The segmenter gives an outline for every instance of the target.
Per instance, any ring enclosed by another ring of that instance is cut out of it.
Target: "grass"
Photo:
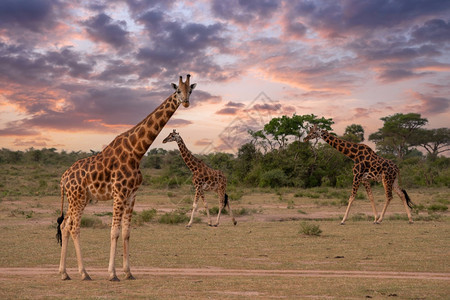
[[[225,214],[218,229],[207,226],[203,214],[200,223],[188,230],[183,226],[170,225],[188,222],[187,211],[193,203],[189,201],[171,201],[192,195],[189,185],[172,189],[157,189],[148,184],[138,191],[131,233],[130,252],[132,271],[141,268],[182,268],[265,270],[297,270],[450,273],[450,268],[447,263],[449,250],[450,220],[446,199],[450,196],[446,189],[409,189],[408,193],[415,204],[423,208],[413,213],[414,225],[408,223],[402,202],[395,196],[389,207],[384,222],[379,225],[372,224],[372,211],[368,199],[358,199],[353,205],[345,226],[340,226],[339,221],[345,210],[345,206],[326,204],[316,205],[315,200],[327,203],[338,202],[348,197],[349,189],[318,188],[305,191],[285,189],[277,193],[268,189],[241,189],[242,197],[231,204],[239,225],[233,226]],[[0,246],[0,268],[30,268],[45,267],[54,269],[54,273],[14,275],[0,273],[0,298],[86,298],[205,299],[285,298],[290,299],[316,298],[353,299],[373,298],[406,299],[444,299],[450,293],[448,280],[381,278],[356,278],[345,276],[336,277],[224,275],[213,276],[163,275],[139,274],[136,281],[107,282],[107,275],[90,272],[93,282],[81,282],[76,270],[77,263],[73,243],[69,242],[67,262],[72,281],[62,282],[57,273],[60,250],[55,238],[55,223],[60,207],[60,198],[50,190],[48,195],[37,195],[25,188],[31,179],[25,175],[16,181],[17,189],[12,183],[16,175],[27,170],[18,167],[7,170],[15,175],[9,175],[1,184],[9,190],[0,202],[0,228],[2,235]],[[83,218],[87,224],[81,230],[81,247],[87,272],[98,267],[106,272],[108,267],[110,240],[110,227],[102,223],[111,216],[112,201],[100,202],[86,206]],[[122,275],[122,242],[119,238],[116,260],[117,275]],[[379,213],[384,200],[384,191],[375,186],[374,193]],[[40,187],[37,179],[34,187],[44,192],[50,187]],[[274,222],[272,218],[287,220],[283,222]],[[178,196],[169,198],[168,191]],[[320,196],[309,197],[306,192]]]

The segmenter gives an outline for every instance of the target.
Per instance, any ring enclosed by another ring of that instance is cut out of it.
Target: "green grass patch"
[[[102,228],[106,226],[104,225],[103,225],[102,221],[99,217],[95,216],[82,216],[81,221],[81,227],[84,228]]]
[[[322,232],[319,225],[313,224],[307,222],[303,222],[300,224],[300,228],[299,233],[304,235],[313,236],[320,236]]]
[[[189,221],[189,217],[183,212],[179,211],[175,211],[167,213],[166,213],[159,218],[158,222],[162,224],[175,224],[184,223],[188,221]]]

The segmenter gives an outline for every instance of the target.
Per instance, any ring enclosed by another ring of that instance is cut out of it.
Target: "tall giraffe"
[[[76,252],[79,272],[84,280],[91,280],[84,267],[81,253],[80,240],[80,222],[83,211],[88,202],[92,199],[103,201],[113,200],[113,214],[111,230],[111,240],[110,257],[108,270],[109,274],[109,280],[114,281],[119,280],[116,274],[115,265],[116,248],[121,226],[122,224],[123,252],[123,268],[126,279],[134,279],[130,271],[129,256],[130,225],[135,199],[136,192],[142,181],[142,177],[139,167],[141,159],[167,122],[181,104],[185,107],[189,107],[189,97],[196,84],[190,85],[190,74],[184,83],[180,75],[178,86],[172,83],[175,92],[150,114],[134,127],[118,136],[101,152],[93,156],[79,160],[63,173],[61,180],[61,215],[57,221],[57,240],[62,245],[59,271],[63,280],[71,279],[66,271],[66,261],[67,247],[70,234],[74,243]],[[64,202],[64,193],[68,200],[68,209],[65,217],[63,212]]]
[[[191,227],[195,212],[198,206],[198,201],[201,196],[208,218],[208,225],[217,227],[219,223],[221,212],[226,205],[227,205],[234,225],[238,224],[237,223],[234,217],[230,206],[230,202],[226,193],[227,180],[225,174],[220,170],[216,170],[209,167],[201,160],[196,157],[189,151],[180,135],[174,130],[162,141],[165,143],[174,141],[178,143],[179,150],[184,161],[193,174],[192,180],[195,187],[195,196],[190,220],[186,227]],[[219,202],[219,209],[216,223],[212,225],[207,202],[205,200],[204,191],[208,191],[210,190],[218,192]]]
[[[408,195],[405,190],[400,188],[398,183],[399,177],[399,168],[390,160],[383,158],[378,155],[369,147],[363,144],[352,143],[341,139],[320,128],[315,124],[304,139],[305,143],[314,138],[321,138],[333,147],[354,161],[353,172],[353,187],[346,211],[340,225],[343,225],[346,220],[351,206],[354,200],[361,181],[365,187],[370,200],[374,215],[374,223],[378,224],[382,221],[388,206],[392,198],[392,190],[394,190],[401,199],[405,207],[409,219],[409,223],[413,223],[409,207],[412,208],[412,203]],[[382,181],[385,191],[386,201],[380,216],[378,218],[370,183],[370,180]]]

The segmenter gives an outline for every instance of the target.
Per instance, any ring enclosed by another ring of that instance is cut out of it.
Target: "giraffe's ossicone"
[[[162,129],[181,104],[185,107],[189,107],[189,97],[196,84],[190,84],[190,74],[184,83],[180,75],[178,85],[171,83],[175,91],[151,113],[134,127],[118,136],[98,154],[77,161],[63,173],[60,184],[61,192],[61,215],[57,221],[57,238],[62,247],[59,271],[64,280],[71,279],[66,271],[66,259],[69,234],[74,242],[78,265],[78,269],[84,281],[90,278],[84,267],[81,253],[80,240],[80,234],[81,216],[86,205],[92,200],[102,201],[113,200],[113,215],[111,229],[111,240],[110,257],[108,271],[110,280],[117,281],[115,266],[116,247],[120,231],[122,228],[123,248],[123,268],[126,279],[134,279],[130,271],[129,256],[130,225],[135,201],[136,192],[142,182],[142,176],[140,170],[140,161]],[[65,194],[69,205],[64,216],[64,198]]]

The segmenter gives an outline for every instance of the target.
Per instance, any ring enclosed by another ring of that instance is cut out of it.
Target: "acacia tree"
[[[413,140],[412,145],[417,146],[423,147],[428,153],[430,157],[434,159],[440,154],[445,152],[450,151],[450,129],[446,128],[430,129],[430,130],[420,128],[416,133]]]
[[[398,113],[394,115],[381,118],[384,122],[383,127],[369,136],[369,140],[373,141],[380,152],[387,154],[392,154],[396,156],[400,159],[403,159],[406,154],[410,151],[410,147],[414,144],[414,139],[417,133],[417,130],[429,122],[426,118],[421,118],[421,115],[416,113],[410,113],[406,114]]]
[[[262,130],[254,131],[249,130],[249,134],[252,136],[254,145],[260,145],[266,152],[269,147],[271,151],[278,148],[281,149],[286,147],[291,137],[295,140],[300,141],[301,137],[307,132],[309,125],[316,124],[321,128],[328,130],[331,130],[331,125],[335,123],[331,119],[327,119],[323,117],[319,119],[314,114],[306,115],[298,115],[294,114],[292,117],[284,116],[271,119],[267,124],[265,124]]]

